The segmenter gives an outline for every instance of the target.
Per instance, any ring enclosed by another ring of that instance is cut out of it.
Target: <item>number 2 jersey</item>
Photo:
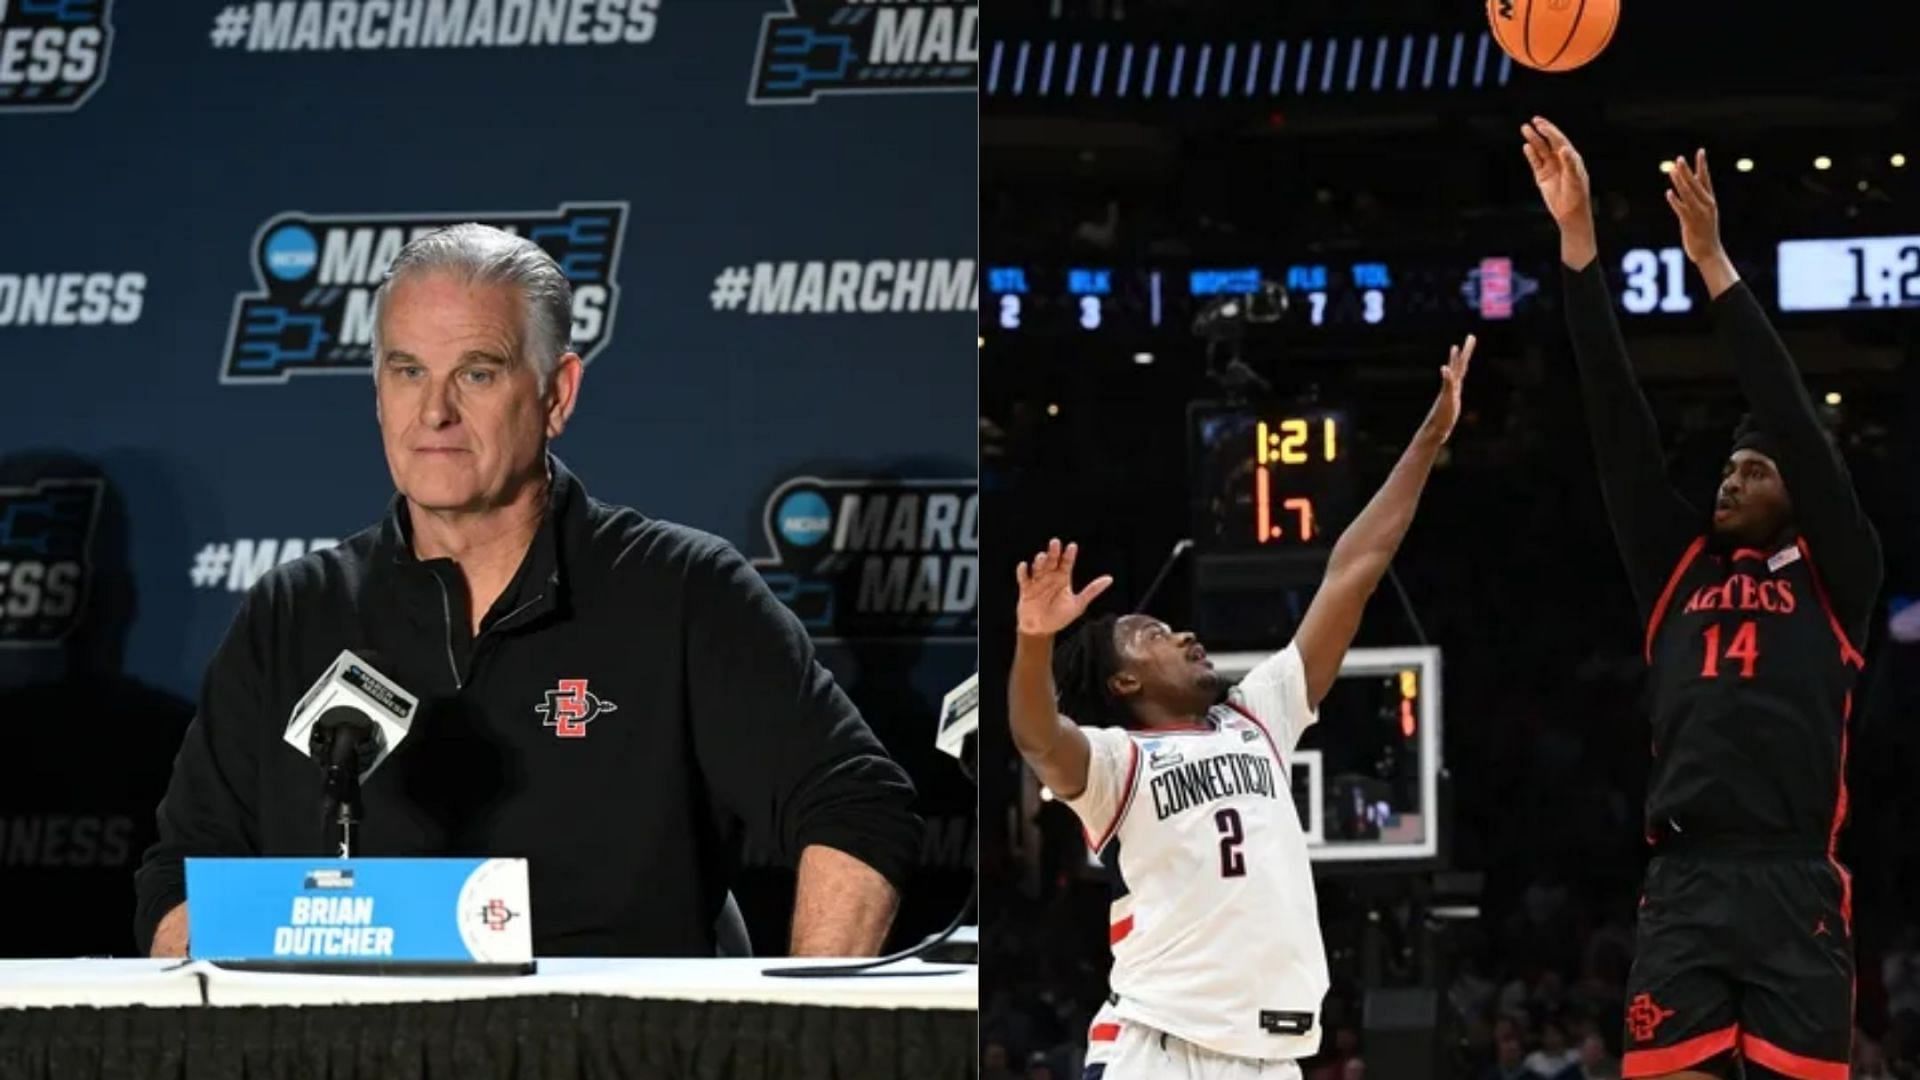
[[[1320,1045],[1319,1010],[1329,984],[1306,840],[1292,796],[1287,762],[1302,732],[1318,718],[1308,702],[1300,653],[1290,644],[1251,671],[1198,727],[1171,729],[1085,728],[1092,750],[1086,790],[1066,803],[1081,817],[1089,845],[1115,877],[1110,920],[1112,1013],[1219,1053],[1260,1060],[1309,1057]]]
[[[1846,730],[1865,632],[1882,576],[1880,544],[1789,354],[1746,284],[1737,282],[1710,303],[1717,349],[1735,375],[1758,428],[1772,440],[1774,461],[1793,507],[1792,533],[1764,550],[1738,547],[1713,534],[1710,517],[1672,488],[1652,411],[1635,380],[1598,262],[1564,274],[1567,312],[1603,497],[1644,626],[1643,652],[1650,669],[1652,760],[1646,808],[1648,841],[1664,849],[1831,856],[1844,818]]]

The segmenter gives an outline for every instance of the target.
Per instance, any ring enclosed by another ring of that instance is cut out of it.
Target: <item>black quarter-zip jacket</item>
[[[515,577],[474,636],[463,577],[452,560],[414,558],[405,501],[397,495],[385,520],[331,548],[275,568],[250,590],[207,671],[197,713],[182,743],[158,817],[159,837],[136,874],[136,934],[144,952],[161,917],[184,898],[185,856],[320,855],[325,852],[320,770],[281,737],[296,701],[341,649],[372,650],[388,675],[422,699],[411,732],[365,785],[358,854],[369,856],[503,856],[529,859],[535,951],[541,955],[714,955],[714,928],[738,841],[749,836],[791,861],[812,843],[844,850],[900,885],[920,846],[911,784],[816,657],[806,632],[742,556],[720,538],[593,500],[557,458],[549,458],[552,480],[547,516]]]

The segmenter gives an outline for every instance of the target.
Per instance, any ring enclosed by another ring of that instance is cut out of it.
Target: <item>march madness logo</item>
[[[978,560],[978,486],[975,480],[822,480],[804,476],[782,483],[766,501],[764,523],[771,555],[753,560],[769,587],[801,620],[817,640],[884,638],[971,639],[977,632]]]
[[[545,691],[543,702],[534,709],[542,717],[542,726],[555,728],[555,736],[562,738],[584,738],[587,733],[587,725],[598,716],[612,713],[618,710],[617,704],[590,693],[587,679],[563,679],[558,680],[557,689]]]
[[[113,33],[110,19],[112,0],[0,0],[0,112],[66,112],[80,108],[105,81]]]
[[[555,212],[317,215],[289,211],[273,217],[256,232],[251,249],[257,290],[237,296],[219,377],[223,384],[284,384],[295,374],[366,373],[370,370],[373,296],[395,256],[414,238],[455,223],[474,220],[533,240],[555,259],[573,287],[573,347],[588,365],[611,338],[619,296],[618,269],[628,202],[565,203]]]
[[[97,479],[44,479],[25,487],[0,487],[0,648],[58,645],[75,629],[84,610],[91,569],[88,556],[104,492],[104,481]]]
[[[974,91],[978,83],[979,28],[977,3],[966,0],[934,0],[914,5],[882,6],[873,0],[786,0],[786,12],[765,15],[748,100],[753,105],[814,103],[820,95]]]

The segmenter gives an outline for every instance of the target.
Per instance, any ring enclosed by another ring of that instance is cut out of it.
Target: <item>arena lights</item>
[[[1901,168],[1905,167],[1907,160],[1906,155],[1897,152],[1892,154],[1889,160],[1890,165],[1894,168]]]
[[[1662,160],[1659,165],[1659,171],[1663,174],[1671,174],[1674,168],[1674,163],[1670,160]]]
[[[1155,358],[1153,354],[1149,352],[1136,352],[1133,356],[1134,363],[1140,365],[1150,365],[1154,362]]]
[[[1824,171],[1830,169],[1832,164],[1831,158],[1824,155],[1819,155],[1813,161],[1813,167],[1817,170]]]
[[[1837,391],[1829,391],[1825,396],[1825,403],[1829,406],[1838,406],[1842,404],[1843,398],[1842,394]]]
[[[1331,95],[1506,86],[1511,75],[1512,59],[1492,45],[1490,33],[1465,31],[1309,38],[1270,41],[1212,40],[1118,42],[1090,40],[992,41],[987,58],[986,95],[1009,97],[1117,99],[1241,99],[1295,95]]]
[[[1742,157],[1736,160],[1735,166],[1738,171],[1744,173],[1752,172],[1755,166],[1753,159],[1745,157]]]
[[[1051,417],[1057,417],[1060,413],[1060,406],[1056,403],[1049,403],[1047,407],[1047,414]]]

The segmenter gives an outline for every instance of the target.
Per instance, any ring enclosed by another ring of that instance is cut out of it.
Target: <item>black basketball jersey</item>
[[[1651,671],[1653,756],[1647,800],[1649,839],[1674,838],[1715,848],[1826,852],[1845,815],[1846,723],[1862,658],[1838,620],[1804,539],[1769,552],[1748,548],[1716,553],[1704,535],[1692,543],[1670,576],[1647,627],[1645,654]]]
[[[1597,261],[1564,273],[1568,320],[1603,497],[1641,617],[1651,696],[1652,759],[1647,805],[1647,836],[1653,843],[1711,850],[1831,853],[1846,813],[1844,781],[1846,731],[1865,635],[1883,574],[1880,543],[1783,343],[1750,290],[1738,281],[1711,302],[1718,349],[1736,376],[1759,428],[1773,438],[1773,458],[1792,504],[1794,538],[1763,551],[1712,542],[1708,516],[1671,486],[1653,413],[1636,382],[1613,311],[1614,299]]]

